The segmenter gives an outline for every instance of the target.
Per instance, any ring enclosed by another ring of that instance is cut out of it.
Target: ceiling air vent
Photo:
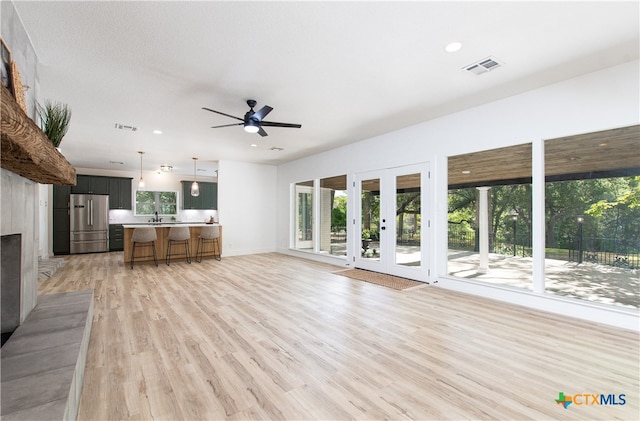
[[[117,129],[124,130],[137,131],[137,127],[128,125],[124,125],[119,123],[115,123],[115,128]]]
[[[489,57],[477,62],[464,67],[463,69],[477,75],[483,74],[495,69],[501,66],[501,63],[496,59],[492,57]]]

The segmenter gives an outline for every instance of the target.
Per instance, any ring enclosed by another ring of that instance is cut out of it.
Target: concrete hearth
[[[3,420],[32,420],[37,419],[76,420],[93,317],[93,290],[39,296],[37,305],[2,348],[1,363],[2,379],[1,415]]]

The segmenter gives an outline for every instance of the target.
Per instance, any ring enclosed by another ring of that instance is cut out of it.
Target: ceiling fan
[[[246,101],[248,105],[251,109],[245,113],[244,118],[234,116],[218,111],[204,107],[202,109],[215,113],[236,119],[241,121],[241,123],[236,123],[216,126],[212,126],[212,128],[230,127],[231,126],[243,125],[246,132],[253,133],[257,133],[264,137],[269,135],[267,133],[262,127],[274,127],[297,128],[301,128],[300,124],[281,123],[277,122],[264,121],[263,118],[269,114],[274,109],[266,104],[257,112],[253,110],[257,103],[255,100],[250,99]]]

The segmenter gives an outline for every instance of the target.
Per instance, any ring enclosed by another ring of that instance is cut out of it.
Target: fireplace
[[[1,312],[2,346],[6,341],[20,324],[21,290],[21,262],[22,238],[21,234],[1,235],[0,253],[1,255],[1,272],[0,276],[1,290]]]

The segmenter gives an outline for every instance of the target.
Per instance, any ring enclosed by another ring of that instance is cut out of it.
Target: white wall
[[[429,219],[433,221],[428,262],[439,286],[473,293],[492,297],[564,314],[573,315],[638,330],[638,315],[590,308],[584,312],[586,303],[575,303],[538,296],[523,300],[520,293],[516,295],[486,286],[469,286],[464,280],[446,279],[447,269],[447,156],[525,143],[529,142],[638,124],[640,119],[639,82],[639,63],[637,60],[456,113],[279,166],[277,192],[277,248],[279,252],[301,255],[289,250],[290,183],[344,174],[352,178],[357,172],[428,162],[432,172]]]
[[[275,166],[253,164],[231,161],[219,161],[219,169],[218,200],[220,221],[223,226],[223,256],[275,252],[276,236],[276,189],[277,171]]]

